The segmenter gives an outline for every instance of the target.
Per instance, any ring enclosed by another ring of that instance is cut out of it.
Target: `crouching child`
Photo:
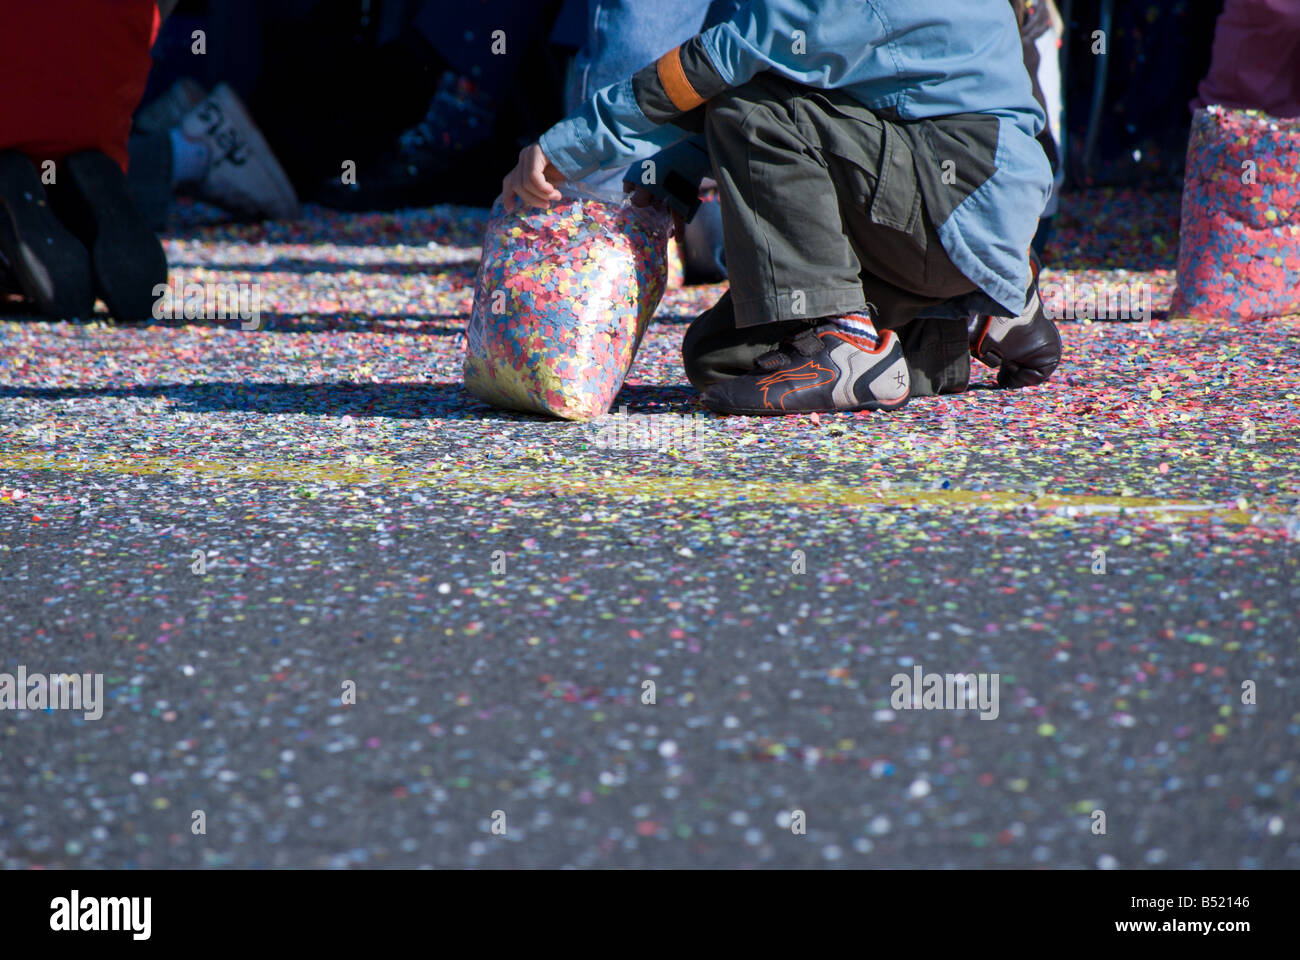
[[[598,169],[645,161],[650,194],[689,217],[701,178],[710,173],[718,183],[730,291],[691,325],[682,344],[686,372],[708,408],[731,415],[899,409],[908,402],[914,378],[925,378],[925,393],[952,392],[967,386],[953,358],[968,364],[967,352],[996,367],[1003,387],[1030,386],[1047,380],[1060,360],[1060,337],[1041,305],[1030,245],[1052,184],[1052,167],[1036,138],[1046,122],[1026,71],[1016,16],[1005,0],[751,0],[726,21],[707,29],[626,80],[603,89],[524,151],[503,184],[504,198],[544,206],[559,197],[555,182],[582,179]],[[960,318],[959,337],[938,334]]]

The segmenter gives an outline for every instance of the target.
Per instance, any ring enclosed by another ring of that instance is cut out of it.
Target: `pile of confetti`
[[[490,218],[467,332],[464,377],[469,391],[490,403],[509,409],[545,413],[573,420],[588,420],[607,413],[624,381],[642,337],[659,304],[668,280],[667,215],[650,208],[636,208],[627,202],[617,204],[570,193],[548,209],[520,209],[510,214],[497,202]]]
[[[1185,189],[1182,202],[1183,220],[1178,262],[1178,287],[1172,308],[1177,316],[1212,318],[1230,315],[1248,319],[1266,319],[1300,312],[1300,119],[1284,120],[1255,111],[1234,110],[1212,106],[1195,114],[1188,151]]]

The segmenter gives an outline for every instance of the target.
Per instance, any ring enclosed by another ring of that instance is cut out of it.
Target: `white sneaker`
[[[181,134],[206,146],[211,158],[208,174],[197,185],[196,192],[200,198],[218,205],[237,215],[253,219],[292,219],[300,214],[299,202],[293,187],[268,145],[235,92],[226,83],[220,83],[207,98],[184,117],[180,125]]]
[[[181,77],[166,92],[138,111],[133,120],[133,130],[145,134],[155,134],[164,133],[180,125],[185,116],[208,97],[208,93],[201,84],[189,77]]]

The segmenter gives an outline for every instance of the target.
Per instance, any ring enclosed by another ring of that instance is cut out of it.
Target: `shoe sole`
[[[884,404],[877,401],[871,401],[866,404],[850,408],[825,410],[791,410],[768,408],[759,409],[721,408],[710,404],[707,399],[701,398],[702,404],[711,411],[725,415],[756,416],[787,416],[808,415],[814,413],[830,415],[842,413],[871,412],[894,412],[906,406],[911,397],[907,397],[895,404]]]
[[[43,316],[62,319],[90,317],[93,313],[94,299],[90,257],[84,245],[54,214],[36,170],[25,156],[14,152],[0,153],[0,248],[25,297],[35,303]]]
[[[120,320],[143,320],[152,317],[156,286],[167,282],[168,266],[161,243],[131,198],[125,175],[115,161],[103,153],[91,151],[68,156],[62,164],[59,202],[70,206],[90,250],[91,273],[97,290],[114,317]]]

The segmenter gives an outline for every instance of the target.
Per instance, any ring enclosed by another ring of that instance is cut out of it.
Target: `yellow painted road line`
[[[1252,522],[1251,504],[1201,502],[1153,497],[1078,495],[1046,493],[1040,496],[1024,491],[918,490],[904,487],[870,488],[827,482],[757,482],[743,485],[726,479],[665,475],[579,473],[575,471],[467,471],[435,460],[423,465],[351,464],[332,461],[203,460],[149,456],[117,456],[102,454],[66,457],[42,451],[10,451],[0,454],[0,470],[32,470],[101,475],[206,477],[231,481],[256,480],[288,484],[356,486],[430,487],[463,492],[506,493],[524,496],[550,494],[620,500],[658,499],[717,504],[822,504],[831,506],[960,508],[997,510],[1022,509],[1067,516],[1122,513],[1157,516],[1165,520],[1211,518],[1221,523],[1244,524]]]

